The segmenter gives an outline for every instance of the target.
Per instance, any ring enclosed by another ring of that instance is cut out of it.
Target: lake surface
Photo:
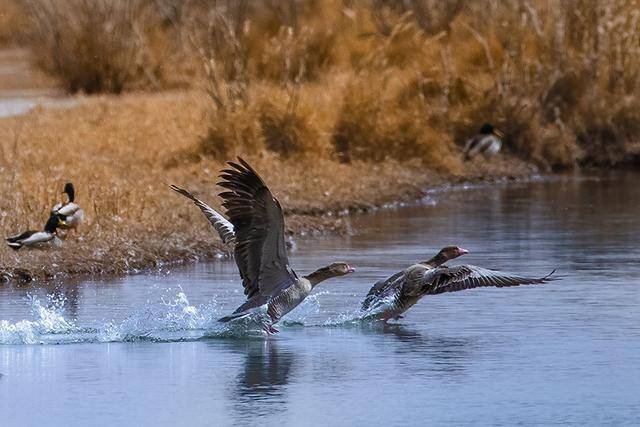
[[[0,287],[0,414],[2,426],[25,425],[323,425],[342,426],[387,425],[640,425],[640,176],[628,175],[602,179],[563,179],[522,184],[496,185],[429,193],[422,206],[382,211],[352,219],[353,236],[346,238],[299,239],[291,257],[294,268],[302,274],[334,260],[345,260],[357,267],[357,273],[322,284],[306,302],[289,315],[279,334],[270,337],[238,327],[229,330],[214,321],[242,303],[243,296],[233,261],[222,261],[113,280],[63,284],[56,287]],[[459,244],[472,252],[452,263],[468,263],[530,275],[543,275],[555,268],[563,279],[546,285],[500,289],[486,288],[426,297],[406,314],[405,319],[385,326],[348,321],[373,282],[431,255],[446,244]],[[203,219],[202,232],[211,232]]]

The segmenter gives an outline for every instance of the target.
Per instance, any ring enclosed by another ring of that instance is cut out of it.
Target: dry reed
[[[171,182],[191,187],[214,202],[212,182],[223,161],[236,155],[246,156],[261,170],[291,215],[314,214],[387,202],[403,195],[415,196],[442,173],[447,179],[530,172],[524,161],[551,170],[569,169],[581,165],[614,165],[638,160],[640,51],[640,8],[637,0],[561,0],[453,1],[418,0],[399,2],[380,0],[268,1],[84,0],[64,2],[21,0],[31,22],[27,34],[43,68],[60,77],[70,91],[119,93],[135,89],[159,90],[179,84],[206,89],[206,97],[195,96],[193,91],[126,95],[86,100],[72,112],[37,111],[24,117],[0,120],[0,166],[4,175],[1,226],[6,233],[41,225],[63,181],[73,180],[88,211],[88,221],[79,239],[70,239],[62,252],[1,252],[0,264],[11,271],[30,270],[30,274],[46,276],[59,272],[118,272],[191,257],[216,249],[198,212],[168,191],[165,184]],[[505,131],[504,155],[488,165],[480,161],[465,169],[460,153],[463,141],[487,120]],[[318,223],[290,216],[293,229]]]
[[[581,164],[613,164],[629,160],[628,143],[637,137],[638,73],[640,66],[640,9],[637,0],[569,0],[451,1],[418,0],[399,2],[381,0],[271,1],[228,0],[216,2],[73,0],[64,3],[41,0],[23,0],[34,24],[30,32],[43,67],[62,77],[70,90],[118,92],[143,87],[158,89],[177,82],[167,76],[169,70],[188,77],[189,85],[208,85],[212,102],[210,135],[201,142],[202,153],[222,158],[242,146],[279,150],[288,157],[298,135],[319,140],[304,144],[304,149],[344,158],[371,159],[421,157],[438,168],[458,170],[457,146],[484,121],[492,121],[507,132],[506,151],[549,168],[569,168]],[[291,84],[299,85],[298,94],[309,92],[304,86],[320,85],[336,96],[319,105],[321,116],[334,115],[333,124],[314,124],[304,111],[290,114],[287,97]],[[269,105],[251,95],[270,92]],[[329,85],[349,88],[347,96]],[[361,116],[370,112],[377,118]]]
[[[0,186],[0,228],[5,235],[42,227],[65,182],[72,181],[76,186],[77,200],[86,212],[86,220],[77,233],[69,235],[62,248],[55,250],[22,250],[15,252],[4,245],[0,249],[0,279],[41,278],[65,277],[80,274],[104,274],[129,272],[174,262],[212,256],[225,250],[199,211],[169,189],[167,184],[174,183],[191,189],[216,208],[220,208],[215,184],[222,162],[208,157],[197,163],[177,161],[174,167],[165,168],[167,161],[194,147],[208,131],[208,122],[200,120],[208,108],[208,101],[196,93],[164,93],[156,95],[128,95],[83,99],[73,110],[38,109],[23,116],[0,119],[0,173],[3,177]],[[424,170],[420,162],[410,162],[402,166],[392,161],[379,165],[357,162],[347,165],[323,158],[311,159],[296,156],[288,160],[273,152],[240,150],[241,154],[259,170],[285,208],[289,232],[319,232],[333,228],[344,230],[348,219],[334,214],[342,211],[365,208],[404,198],[415,199],[426,186],[443,182],[444,178]],[[526,168],[510,166],[506,169],[492,171],[497,175],[529,172]],[[335,215],[323,217],[329,211]]]

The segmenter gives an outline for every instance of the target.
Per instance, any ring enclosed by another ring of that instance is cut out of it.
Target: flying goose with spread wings
[[[247,300],[231,314],[220,319],[221,322],[227,322],[254,313],[266,312],[269,321],[264,330],[270,333],[279,332],[272,326],[302,302],[318,284],[328,279],[345,275],[356,270],[344,262],[336,262],[321,268],[306,276],[298,276],[289,264],[286,249],[283,212],[279,202],[274,197],[258,173],[243,159],[238,158],[238,162],[227,162],[229,168],[222,171],[219,185],[225,189],[220,195],[225,212],[231,227],[225,226],[234,233],[234,258],[239,270]],[[223,223],[221,215],[190,197],[176,187],[174,190],[192,199],[210,220],[213,225]]]
[[[487,269],[471,265],[462,265],[450,267],[443,264],[447,261],[468,253],[466,249],[455,246],[447,246],[431,259],[414,265],[374,284],[363,301],[361,308],[365,313],[364,318],[385,320],[402,318],[402,314],[415,304],[425,295],[433,295],[480,287],[504,287],[524,285],[543,284],[553,280],[551,276],[555,270],[548,275],[541,278],[526,277]]]

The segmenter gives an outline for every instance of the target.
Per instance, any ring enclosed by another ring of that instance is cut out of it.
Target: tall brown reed
[[[33,35],[43,67],[62,77],[70,90],[118,92],[141,87],[156,89],[167,86],[167,70],[190,63],[189,72],[180,72],[193,87],[205,83],[212,101],[210,133],[201,145],[202,152],[223,157],[234,151],[255,150],[269,146],[290,155],[290,147],[303,145],[315,155],[326,154],[367,159],[422,157],[432,165],[458,167],[452,159],[466,139],[484,121],[493,122],[507,132],[505,152],[532,160],[544,167],[563,169],[579,164],[617,163],[628,159],[629,142],[637,138],[638,82],[640,67],[640,9],[637,0],[509,0],[453,1],[415,0],[396,2],[383,0],[271,1],[228,0],[212,2],[73,0],[64,3],[41,0],[24,0],[34,18]],[[299,105],[313,103],[314,109],[288,113],[287,90],[291,84],[299,85]],[[303,99],[321,85],[333,98]],[[302,135],[319,140],[311,144],[283,143]],[[311,122],[317,116],[335,118],[332,124]],[[257,94],[271,92],[270,108]],[[191,65],[204,61],[206,65],[199,71]],[[302,129],[316,129],[307,135]]]

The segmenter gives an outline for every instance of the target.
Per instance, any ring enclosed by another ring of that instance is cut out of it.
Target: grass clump
[[[52,2],[41,0],[20,0],[32,22],[28,33],[30,44],[40,67],[59,78],[69,92],[97,93],[102,92],[116,93],[139,88],[159,88],[163,86],[163,66],[171,57],[167,48],[168,34],[163,34],[161,19],[151,3],[143,0],[71,0],[63,2]]]
[[[0,0],[0,47],[5,46],[10,46],[19,44],[25,42],[25,29],[27,26],[28,19],[26,14],[19,3],[13,0]]]
[[[329,157],[333,153],[343,160],[354,157],[369,161],[421,159],[426,163],[455,171],[463,142],[486,120],[507,132],[503,151],[549,169],[566,169],[577,165],[619,163],[628,160],[629,140],[638,139],[640,131],[631,125],[640,104],[638,81],[640,73],[640,10],[634,0],[597,1],[589,0],[450,1],[420,0],[404,2],[369,0],[288,1],[284,2],[231,0],[178,2],[171,0],[70,0],[64,3],[41,0],[19,0],[27,7],[32,23],[29,33],[42,67],[61,77],[70,91],[119,92],[142,88],[158,90],[180,82],[195,87],[208,86],[211,99],[210,132],[200,147],[203,154],[223,157],[230,153],[268,148],[286,157],[299,153]],[[312,110],[289,108],[287,98],[290,85],[298,86],[298,105],[313,105]],[[312,98],[320,86],[324,92],[318,99]],[[266,104],[260,94],[266,92],[272,97]],[[363,77],[368,83],[356,88]]]
[[[428,106],[418,100],[407,101],[390,80],[396,80],[395,84],[402,90],[404,84],[398,82],[399,77],[394,75],[383,78],[362,75],[348,88],[333,131],[332,141],[335,153],[340,160],[346,162],[357,160],[380,162],[389,159],[402,161],[417,160],[426,164],[433,170],[453,172],[459,170],[459,162],[452,154],[453,141],[450,136],[439,131],[430,120]],[[372,87],[380,88],[380,92],[371,91]]]

